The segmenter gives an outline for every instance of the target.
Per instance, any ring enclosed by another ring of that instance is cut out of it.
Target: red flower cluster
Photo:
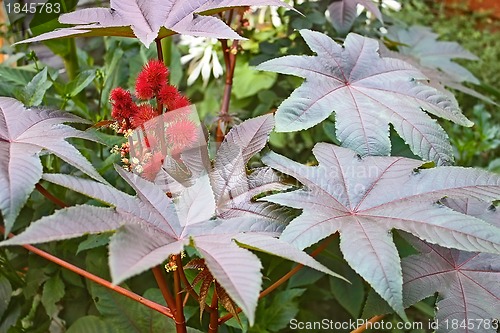
[[[140,174],[148,180],[153,180],[160,169],[166,154],[177,156],[197,140],[198,136],[197,126],[190,118],[191,110],[182,110],[170,112],[190,105],[189,100],[179,92],[177,88],[168,84],[169,69],[160,61],[152,60],[143,67],[137,78],[135,88],[135,96],[143,102],[135,103],[130,92],[119,87],[112,90],[110,97],[112,104],[112,110],[111,115],[116,122],[113,126],[117,132],[129,137],[129,142],[125,143],[120,147],[116,146],[113,151],[120,154],[125,167]],[[155,98],[156,103],[152,102]]]
[[[161,114],[165,111],[169,111],[181,108],[190,105],[189,100],[178,91],[176,87],[169,85],[167,80],[169,72],[167,67],[161,61],[155,60],[150,60],[139,74],[136,81],[136,97],[144,102],[155,98],[157,102],[156,108],[147,102],[138,105],[133,100],[130,92],[119,87],[114,89],[111,93],[110,98],[112,105],[112,116],[118,123],[119,132],[124,133],[131,129],[134,129],[142,125],[146,122]],[[167,110],[162,110],[164,106]]]

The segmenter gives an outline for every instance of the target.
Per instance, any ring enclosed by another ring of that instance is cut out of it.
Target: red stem
[[[49,200],[56,204],[57,205],[62,208],[69,207],[63,201],[53,195],[49,192],[39,183],[38,182],[35,186],[36,190]]]
[[[176,310],[174,314],[175,318],[176,327],[177,333],[187,333],[185,317],[184,318],[183,308],[182,289],[180,279],[180,275],[179,270],[182,270],[182,265],[181,254],[174,256],[175,261],[177,266],[174,272],[174,284],[175,298]]]
[[[63,260],[31,245],[21,245],[26,249],[31,252],[36,254],[81,276],[118,293],[142,304],[168,317],[173,318],[173,315],[170,309],[164,306],[149,300],[122,287],[115,285],[108,281]],[[4,234],[5,229],[0,225],[0,232]],[[16,236],[10,233],[7,237],[11,238]]]
[[[301,264],[299,264],[296,266],[286,274],[279,279],[270,286],[260,293],[259,298],[264,297],[276,289],[298,272],[305,266]],[[324,250],[325,250],[337,234],[334,234],[329,237],[319,246],[309,255],[315,257]],[[228,314],[218,319],[219,325],[225,322],[233,317],[233,314]],[[236,311],[236,313],[240,313],[242,311],[240,307]]]
[[[216,142],[218,143],[222,142],[225,136],[227,119],[229,115],[229,110],[232,88],[237,55],[237,49],[239,44],[239,40],[233,40],[231,47],[230,48],[228,44],[228,40],[224,39],[220,40],[223,50],[223,54],[226,72],[225,81],[224,93],[220,112],[216,134]],[[233,15],[233,10],[231,10],[228,15],[228,19],[226,23],[230,25]]]
[[[170,292],[170,291],[166,282],[165,275],[161,266],[157,266],[151,269],[154,275],[156,281],[165,300],[169,308],[173,310],[174,314],[176,310],[175,302],[174,298]]]
[[[25,248],[45,258],[93,281],[141,303],[173,319],[174,317],[170,309],[175,310],[175,301],[169,290],[161,267],[156,267],[152,269],[158,285],[167,303],[168,308],[166,308],[161,305],[146,299],[136,294],[121,287],[117,286],[88,272],[34,247],[30,245],[24,245]],[[49,200],[61,207],[68,207],[65,203],[53,195],[39,184],[36,184],[36,189]],[[0,225],[0,230],[5,231]],[[10,234],[9,237],[13,237],[15,235]]]
[[[212,312],[210,314],[209,333],[217,333],[219,324],[218,319],[219,319],[218,314],[219,314],[218,309],[218,297],[216,289],[214,284],[214,287],[211,305]]]

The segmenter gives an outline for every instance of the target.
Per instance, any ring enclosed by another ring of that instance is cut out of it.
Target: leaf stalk
[[[174,282],[175,302],[176,310],[174,313],[176,328],[177,333],[187,333],[186,325],[186,321],[184,316],[183,307],[182,291],[180,274],[180,270],[182,270],[182,264],[181,255],[179,254],[174,256],[173,255],[177,267],[174,272]]]
[[[210,314],[209,333],[217,333],[219,324],[218,319],[219,319],[218,314],[218,297],[216,288],[214,287],[213,294],[210,309],[211,307],[212,311]]]
[[[49,253],[39,249],[31,245],[22,245],[25,249],[42,257],[77,274],[87,279],[127,297],[144,305],[170,318],[174,317],[170,309],[162,305],[147,299],[131,291],[112,283],[89,272],[65,261]],[[0,225],[0,232],[4,234],[5,229]],[[11,239],[15,235],[11,233],[7,236]]]

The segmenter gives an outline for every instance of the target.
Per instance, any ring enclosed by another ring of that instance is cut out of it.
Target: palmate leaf
[[[500,254],[474,253],[445,248],[424,242],[414,237],[409,237],[410,242],[421,254],[407,257],[402,260],[403,276],[403,291],[405,306],[409,306],[437,292],[439,293],[439,299],[436,305],[436,320],[438,324],[437,333],[455,332],[478,333],[497,332],[496,325],[493,320],[500,320]],[[500,212],[487,203],[471,199],[445,199],[445,204],[455,210],[465,214],[479,218],[500,227]],[[455,328],[451,323],[456,324]]]
[[[382,56],[400,59],[409,63],[419,69],[423,74],[429,78],[429,84],[438,89],[445,92],[445,86],[462,92],[486,101],[490,103],[494,103],[491,99],[470,88],[463,85],[462,82],[468,82],[479,85],[479,81],[470,71],[452,60],[457,59],[478,60],[477,56],[466,50],[456,42],[437,41],[438,35],[432,32],[429,28],[420,26],[412,26],[406,29],[397,26],[393,26],[388,29],[388,33],[387,37],[392,41],[398,43],[398,52],[392,51],[383,46],[381,47],[380,52]],[[453,98],[451,94],[449,98]]]
[[[137,37],[145,46],[149,46],[157,37],[165,37],[176,33],[204,37],[231,39],[240,39],[240,36],[218,18],[208,15],[231,7],[248,6],[279,6],[292,8],[280,0],[194,0],[190,1],[178,0],[111,0],[110,8],[94,8],[82,9],[69,13],[61,15],[59,21],[64,24],[69,24],[74,26],[53,31],[22,41],[23,43],[67,37],[108,36]]]
[[[348,33],[358,15],[357,8],[358,4],[363,6],[367,10],[373,14],[379,21],[383,23],[382,13],[380,11],[377,5],[371,0],[335,0],[329,5],[328,10],[332,24],[336,31],[341,34],[345,34]]]
[[[184,151],[181,155],[182,161],[174,161],[167,157],[160,172],[156,178],[155,183],[162,186],[164,190],[175,196],[182,192],[187,186],[192,186],[203,172],[207,172],[212,187],[215,204],[216,215],[221,218],[230,218],[245,215],[252,215],[265,218],[273,219],[282,223],[287,221],[287,212],[279,206],[264,202],[257,202],[251,199],[255,196],[268,191],[277,191],[289,188],[280,182],[280,177],[271,169],[266,167],[254,169],[247,173],[246,166],[251,157],[263,149],[274,126],[274,118],[272,113],[247,120],[241,124],[231,129],[220,146],[212,167],[205,162],[207,153],[206,147],[201,147]],[[206,166],[200,169],[199,165]]]
[[[219,147],[213,169],[210,175],[215,194],[218,216],[233,217],[247,214],[256,215],[283,221],[286,214],[277,206],[268,203],[251,201],[253,197],[264,192],[282,190],[288,188],[281,183],[278,175],[269,168],[255,169],[248,175],[245,167],[251,157],[263,149],[268,140],[274,125],[274,118],[273,114],[269,114],[247,120],[242,124],[231,129]]]
[[[340,248],[347,262],[359,274],[403,317],[402,278],[400,259],[391,234],[392,229],[403,230],[431,243],[462,250],[500,253],[500,229],[479,219],[454,211],[435,202],[445,197],[467,197],[490,201],[500,199],[500,176],[480,170],[452,167],[417,170],[424,162],[400,157],[359,157],[354,151],[321,142],[313,150],[319,166],[305,166],[273,153],[263,157],[263,162],[277,170],[294,177],[305,185],[305,189],[268,196],[264,200],[304,210],[302,214],[287,226],[280,238],[303,249],[336,232],[340,233]]]
[[[83,157],[79,151],[64,139],[73,137],[94,140],[98,140],[91,135],[62,124],[66,122],[87,123],[87,121],[71,114],[62,112],[39,109],[27,109],[18,101],[12,98],[0,97],[0,188],[0,208],[3,215],[6,230],[6,234],[10,231],[19,212],[42,175],[42,165],[39,159],[39,155],[42,150],[49,151],[97,180],[104,181],[91,164]]]
[[[269,218],[261,214],[243,214],[230,218],[223,218],[217,215],[216,199],[224,192],[241,185],[226,180],[231,178],[223,177],[225,186],[218,194],[214,193],[208,174],[198,173],[197,178],[192,180],[192,185],[177,193],[171,198],[166,195],[162,187],[117,167],[117,171],[138,194],[133,197],[105,184],[66,175],[46,174],[44,179],[97,199],[114,207],[108,208],[81,206],[67,208],[33,223],[26,231],[0,245],[13,245],[44,242],[115,230],[109,244],[110,254],[109,260],[111,275],[114,283],[120,283],[130,277],[162,263],[172,255],[180,253],[186,245],[193,245],[203,257],[211,273],[229,295],[243,310],[252,324],[261,284],[260,261],[249,249],[267,252],[311,267],[334,276],[340,277],[297,248],[276,238],[286,225],[280,218]],[[240,137],[243,146],[255,147],[245,134]],[[257,129],[253,136],[259,141],[267,142],[267,135],[260,135]],[[240,133],[251,133],[245,130],[245,122],[239,126]],[[243,156],[242,152],[252,151],[256,148],[239,149],[239,155]],[[250,122],[249,129],[254,128],[255,122]]]
[[[406,29],[397,26],[393,26],[388,29],[388,38],[400,44],[397,49],[401,54],[410,56],[418,60],[422,66],[440,70],[453,78],[458,82],[466,81],[479,85],[479,81],[472,73],[462,66],[452,60],[457,59],[478,60],[478,57],[465,49],[459,44],[455,42],[438,41],[439,35],[432,32],[431,28],[420,26],[412,26]]]
[[[436,116],[451,120],[461,125],[469,126],[473,124],[463,116],[456,103],[445,94],[423,83],[426,77],[412,66],[398,59],[382,58],[378,52],[378,41],[351,33],[347,36],[343,47],[324,34],[308,30],[300,30],[301,34],[311,49],[316,52],[317,56],[287,56],[262,63],[256,68],[286,74],[290,74],[305,78],[305,82],[287,99],[280,105],[276,114],[276,129],[280,132],[296,131],[311,127],[326,119],[335,110],[336,126],[336,134],[343,146],[353,149],[362,155],[386,155],[390,154],[389,124],[392,124],[397,133],[407,142],[413,152],[427,160],[432,160],[439,164],[449,164],[453,159],[453,152],[446,133],[423,109]]]

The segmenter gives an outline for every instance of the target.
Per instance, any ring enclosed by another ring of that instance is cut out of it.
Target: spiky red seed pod
[[[136,96],[139,98],[144,100],[151,99],[157,95],[163,86],[167,84],[167,78],[169,74],[168,68],[161,61],[157,60],[150,60],[143,68],[139,74],[136,81]]]
[[[134,129],[141,126],[142,125],[148,121],[154,118],[158,115],[156,111],[151,105],[147,104],[143,104],[138,107],[138,111],[137,112],[131,119],[131,123]]]
[[[118,121],[121,121],[128,118],[133,116],[138,110],[138,106],[133,102],[132,97],[130,92],[120,87],[117,87],[111,91],[110,98],[112,105],[112,112],[111,114],[114,119]]]
[[[166,134],[168,141],[172,146],[172,155],[176,155],[188,148],[196,141],[198,137],[197,132],[197,128],[196,124],[191,121],[186,119],[183,119],[171,124],[166,130]]]
[[[184,96],[180,95],[179,97],[175,99],[170,101],[170,102],[165,104],[168,110],[170,111],[179,109],[190,105],[190,102],[188,98]]]
[[[166,105],[172,100],[179,98],[181,95],[177,88],[175,86],[169,85],[164,85],[161,89],[158,94],[158,101],[164,105]]]
[[[165,85],[160,91],[158,95],[158,101],[164,105],[167,109],[169,111],[175,110],[186,106],[190,105],[189,99],[182,95],[175,86],[169,85]]]

